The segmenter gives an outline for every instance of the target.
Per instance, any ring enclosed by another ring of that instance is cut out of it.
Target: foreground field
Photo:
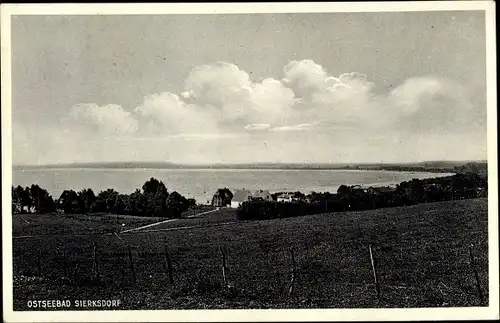
[[[470,264],[469,247],[471,243],[481,288],[486,306],[488,295],[487,199],[473,199],[460,201],[421,204],[409,207],[317,215],[266,221],[239,222],[222,225],[205,225],[201,221],[193,228],[179,230],[139,231],[116,235],[102,234],[44,236],[13,240],[14,274],[14,310],[27,309],[27,301],[35,299],[120,299],[124,309],[251,308],[441,307],[456,306],[481,306],[475,276]],[[380,284],[381,299],[376,296],[368,245],[372,246]],[[226,251],[228,288],[223,287],[221,245]],[[168,246],[173,273],[173,283],[169,282],[164,246]],[[294,249],[295,279],[293,291],[289,295],[290,279],[293,269],[290,249]],[[98,276],[92,274],[94,259],[97,259]],[[212,216],[222,216],[225,222],[229,213],[214,212]],[[133,271],[129,259],[129,245],[133,266]],[[93,252],[95,243],[97,250],[95,258]],[[46,231],[51,233],[50,222]]]
[[[154,217],[145,217],[125,215],[95,214],[88,215],[78,214],[67,215],[49,214],[18,214],[13,217],[13,236],[24,237],[54,235],[93,235],[108,234],[136,228],[147,225],[166,221],[168,218]],[[199,206],[196,208],[185,212],[184,217],[189,217],[161,224],[158,228],[164,228],[185,225],[198,225],[204,223],[210,223],[210,219],[206,220],[204,216],[197,214],[203,214],[216,208],[205,206]],[[234,212],[230,215],[234,220]]]

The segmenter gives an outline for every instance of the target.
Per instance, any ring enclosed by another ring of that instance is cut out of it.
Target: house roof
[[[294,197],[294,194],[292,193],[283,193],[281,194],[280,194],[276,197],[279,198],[284,198],[289,199]]]
[[[270,192],[267,190],[257,190],[254,192],[252,197],[257,198],[264,198],[268,196],[270,196]]]
[[[63,200],[69,198],[71,195],[71,191],[69,190],[64,190],[61,194],[58,200]]]
[[[232,192],[227,188],[219,188],[214,195],[215,196],[225,196],[227,198],[232,198],[233,196]]]
[[[252,196],[252,193],[248,190],[242,189],[240,190],[236,190],[233,196],[233,197],[232,201],[239,202],[249,201],[248,200],[248,198]]]
[[[58,205],[62,205],[68,203],[69,200],[73,199],[78,198],[78,196],[76,192],[69,190],[64,190],[59,198],[58,197],[57,203]]]

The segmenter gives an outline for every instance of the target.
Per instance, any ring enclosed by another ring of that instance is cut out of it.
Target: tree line
[[[12,186],[12,211],[14,214],[23,213],[43,213],[54,212],[56,209],[56,204],[51,195],[44,189],[35,184],[24,188],[20,186],[16,187]]]
[[[187,199],[176,191],[169,193],[164,183],[152,177],[142,186],[142,190],[138,189],[134,192],[130,194],[122,194],[111,188],[100,192],[96,195],[92,189],[84,189],[78,192],[71,190],[65,190],[58,200],[54,200],[48,191],[36,185],[31,185],[30,187],[12,186],[12,210],[14,214],[25,213],[49,213],[57,211],[67,214],[82,214],[101,213],[131,215],[150,217],[180,217],[182,213],[197,203],[194,199]]]
[[[461,173],[450,176],[426,179],[421,180],[417,179],[402,182],[393,189],[372,188],[364,189],[354,186],[341,185],[335,194],[327,192],[323,193],[313,192],[296,202],[288,203],[280,203],[273,201],[254,200],[242,203],[237,210],[237,215],[240,220],[280,218],[322,213],[339,212],[351,210],[363,210],[387,207],[406,206],[421,203],[465,199],[479,197],[487,197],[488,179],[475,173]],[[305,196],[296,192],[294,196]]]

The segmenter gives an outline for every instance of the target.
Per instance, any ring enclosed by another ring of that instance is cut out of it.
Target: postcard
[[[95,4],[2,4],[2,169],[4,318],[6,322],[100,322],[311,321],[499,319],[496,53],[495,6],[493,1],[422,2]]]

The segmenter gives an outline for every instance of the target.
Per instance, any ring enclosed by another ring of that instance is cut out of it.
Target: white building
[[[290,193],[283,193],[277,196],[277,202],[286,203],[290,203],[294,201],[294,198],[292,194]]]
[[[252,198],[252,194],[249,190],[243,189],[241,190],[236,190],[231,201],[231,208],[236,208],[240,206],[243,202],[250,201]]]
[[[277,202],[285,203],[289,203],[296,202],[300,201],[300,198],[296,196],[296,194],[292,192],[286,192],[288,193],[283,193],[277,196]]]

